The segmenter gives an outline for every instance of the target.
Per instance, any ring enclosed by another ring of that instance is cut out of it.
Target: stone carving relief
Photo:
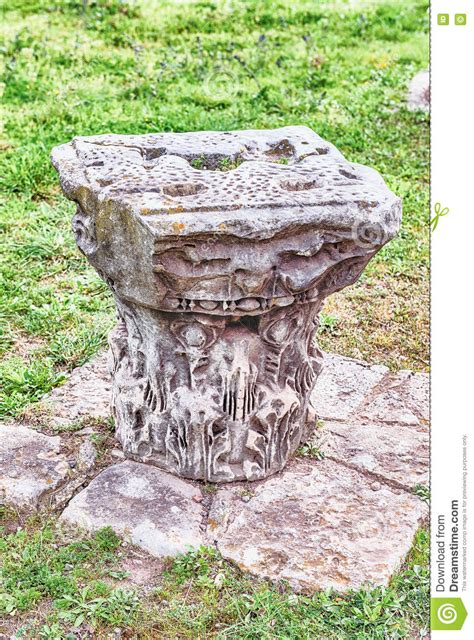
[[[78,139],[55,150],[52,156],[67,196],[79,203],[73,226],[79,247],[113,291],[118,309],[118,324],[110,336],[114,413],[118,438],[129,457],[153,464],[184,477],[219,482],[260,479],[281,469],[312,428],[317,410],[309,405],[310,394],[324,361],[315,337],[319,312],[326,296],[354,282],[376,251],[396,233],[400,220],[400,203],[374,171],[347,163],[337,150],[305,127],[290,127],[282,130],[142,136],[102,136]],[[375,225],[375,241],[362,241],[354,231],[367,224]],[[225,173],[215,169],[222,158],[242,161],[239,167]],[[202,158],[200,170],[191,166],[194,158]],[[278,163],[283,155],[288,164]]]

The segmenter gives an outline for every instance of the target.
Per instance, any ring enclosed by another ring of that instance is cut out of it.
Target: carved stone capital
[[[119,439],[129,457],[151,463],[181,476],[218,482],[262,478],[281,469],[304,438],[316,415],[308,400],[322,365],[322,355],[314,339],[318,313],[326,296],[354,282],[372,256],[398,231],[402,205],[373,169],[348,163],[334,147],[303,126],[273,130],[129,136],[107,135],[76,139],[53,150],[53,164],[58,169],[64,194],[79,205],[72,223],[78,246],[114,293],[120,321],[111,335],[114,411]]]

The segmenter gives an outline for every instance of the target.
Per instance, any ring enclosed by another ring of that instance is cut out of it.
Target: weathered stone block
[[[378,365],[370,365],[365,362],[333,354],[325,354],[324,368],[312,393],[312,403],[317,409],[318,416],[323,419],[338,420],[345,420],[366,400],[367,396],[384,378],[389,371],[387,367]]]
[[[0,428],[0,502],[24,508],[39,507],[44,497],[65,482],[68,476],[69,466],[65,457],[60,451],[60,438],[48,436],[17,424],[2,424]]]
[[[428,427],[429,411],[429,379],[426,374],[414,373],[410,371],[401,371],[392,376],[388,384],[371,398],[358,412],[359,420],[370,422],[383,422],[416,426],[426,431]]]
[[[120,322],[109,338],[113,353],[113,404],[118,437],[129,456],[189,478],[223,481],[260,479],[281,469],[315,421],[309,397],[322,365],[322,354],[313,338],[324,297],[355,281],[371,257],[398,231],[402,206],[373,169],[348,163],[334,147],[303,126],[273,130],[127,136],[107,135],[76,139],[53,150],[53,165],[58,169],[64,193],[79,205],[73,223],[78,246],[110,287],[116,300]]]
[[[202,508],[195,498],[202,494],[199,489],[180,479],[149,466],[131,461],[127,461],[111,466],[102,472],[82,491],[73,498],[61,516],[61,520],[94,531],[106,526],[111,526],[117,532],[133,543],[159,557],[165,557],[187,552],[191,548],[198,548],[203,542],[201,527],[204,514]]]
[[[417,528],[427,515],[427,508],[419,499],[402,490],[392,489],[334,461],[326,460],[317,462],[293,461],[282,474],[256,484],[249,501],[242,501],[242,487],[221,488],[215,498],[209,515],[208,534],[225,558],[236,562],[241,569],[272,580],[286,580],[295,590],[311,592],[331,588],[339,591],[366,586],[387,585],[390,578],[400,566],[409,550]]]
[[[322,449],[327,456],[362,472],[368,472],[383,481],[392,483],[410,491],[418,484],[429,485],[429,435],[426,430],[421,430],[414,427],[383,423],[371,424],[358,424],[354,422],[325,422],[323,431],[327,434]]]
[[[108,353],[102,353],[82,366],[75,369],[65,383],[54,389],[42,399],[40,408],[45,416],[45,421],[53,425],[65,425],[79,422],[84,419],[107,419],[111,414],[111,401],[112,387],[107,367]]]

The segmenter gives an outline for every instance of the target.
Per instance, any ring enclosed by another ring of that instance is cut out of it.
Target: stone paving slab
[[[430,417],[430,397],[429,378],[428,374],[418,373],[414,373],[410,371],[401,371],[395,376],[395,380],[400,377],[404,383],[398,387],[401,392],[402,388],[410,407],[419,418],[421,424],[427,424]]]
[[[416,427],[427,430],[429,415],[429,379],[427,374],[417,374],[410,371],[401,371],[387,377],[379,392],[368,397],[365,403],[357,412],[357,420],[365,422],[389,423]]]
[[[66,425],[75,423],[85,418],[108,419],[111,415],[111,382],[108,367],[108,352],[102,352],[87,363],[75,369],[65,383],[56,388],[41,400],[41,405],[48,419],[48,423],[52,425]]]
[[[166,473],[152,466],[130,461],[126,461],[107,468],[94,478],[88,486],[74,497],[61,515],[61,520],[84,528],[89,531],[95,531],[106,526],[111,526],[116,532],[153,555],[159,557],[173,556],[187,551],[191,548],[197,548],[204,542],[201,527],[203,519],[202,496],[200,489],[177,477]]]
[[[389,371],[387,367],[378,365],[370,365],[364,362],[332,354],[324,354],[324,367],[318,379],[311,397],[313,405],[318,416],[323,419],[344,420],[360,406],[368,395],[383,379]]]
[[[64,455],[60,453],[61,438],[48,436],[18,424],[1,424],[0,429],[0,503],[10,504],[19,507],[38,507],[43,497],[60,486],[68,478],[69,466]]]
[[[363,425],[352,422],[325,422],[323,430],[321,450],[333,460],[350,466],[360,472],[368,472],[382,481],[396,485],[410,491],[418,484],[429,485],[429,436],[426,431],[409,428],[405,426],[372,424]]]
[[[370,480],[362,474],[330,460],[308,462],[295,460],[287,470],[252,487],[254,495],[249,500],[240,487],[220,489],[215,497],[210,511],[208,533],[224,557],[237,563],[240,568],[255,575],[273,580],[285,580],[297,591],[312,591],[332,588],[342,592],[350,588],[359,588],[364,585],[387,585],[391,576],[400,566],[409,550],[416,531],[427,512],[426,505],[413,495]]]

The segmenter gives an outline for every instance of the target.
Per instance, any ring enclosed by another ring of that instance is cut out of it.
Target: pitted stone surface
[[[184,481],[150,466],[130,461],[126,461],[112,466],[103,471],[90,483],[88,487],[75,496],[61,515],[61,520],[94,531],[109,525],[118,533],[134,544],[159,557],[173,556],[187,551],[191,548],[197,548],[204,542],[200,527],[203,517],[202,507],[194,499],[202,494],[199,489]]]
[[[404,491],[392,489],[386,485],[368,480],[366,476],[333,461],[325,460],[314,463],[295,461],[280,475],[267,479],[253,487],[253,495],[246,503],[242,499],[242,487],[221,488],[214,500],[209,516],[208,534],[216,543],[224,557],[237,563],[241,569],[272,580],[286,580],[295,590],[311,592],[329,588],[342,591],[367,585],[387,585],[391,576],[400,566],[409,550],[416,531],[428,510],[421,500]]]
[[[398,231],[402,205],[375,170],[350,163],[330,144],[305,127],[288,127],[276,130],[122,136],[110,135],[76,139],[53,150],[53,163],[58,170],[65,194],[79,205],[72,223],[79,247],[113,291],[120,321],[108,339],[112,348],[113,406],[118,438],[129,457],[155,465],[183,477],[223,482],[260,479],[281,470],[310,430],[318,407],[310,407],[310,395],[322,367],[322,353],[313,339],[323,299],[355,281],[373,255]],[[222,163],[235,167],[228,171],[218,171]]]
[[[19,507],[38,507],[45,496],[65,482],[68,476],[69,467],[64,455],[60,453],[60,438],[47,436],[20,425],[14,424],[2,424],[0,428],[0,503],[10,504]]]
[[[176,236],[176,222],[185,223],[180,232],[184,235],[211,231],[223,235],[253,231],[269,237],[299,219],[298,208],[302,208],[303,217],[337,230],[351,230],[356,223],[378,222],[388,226],[387,239],[395,233],[399,225],[400,202],[388,189],[378,173],[367,167],[347,162],[336,148],[306,127],[298,126],[272,130],[255,130],[224,132],[169,133],[142,135],[106,135],[75,138],[72,143],[54,148],[53,163],[60,173],[62,186],[66,195],[77,202],[83,210],[108,207],[110,215],[115,207],[127,216],[138,215],[153,234]],[[230,172],[215,171],[222,161],[242,163]],[[225,229],[218,229],[221,222],[225,222]],[[269,229],[270,219],[276,227]],[[281,159],[287,160],[288,164],[280,164]]]
[[[312,402],[319,417],[323,419],[336,420],[346,420],[359,406],[363,404],[367,396],[384,378],[389,371],[387,367],[378,365],[370,365],[364,362],[332,354],[325,354],[323,369],[312,394]]]
[[[396,234],[400,223],[401,204],[373,169],[348,163],[334,147],[306,127],[289,127],[273,130],[125,136],[108,135],[79,138],[53,149],[53,165],[58,169],[64,193],[79,205],[73,224],[78,245],[116,293],[128,301],[174,312],[200,312],[209,315],[253,315],[269,312],[269,305],[287,306],[295,294],[306,292],[309,300],[317,297],[312,285],[318,283],[318,290],[335,290],[357,275],[374,252]],[[232,171],[214,171],[221,160],[243,163]],[[333,281],[343,262],[347,276],[339,274],[340,285]],[[201,169],[192,168],[192,161],[201,161]],[[287,165],[277,163],[283,158],[289,161]]]
[[[418,484],[429,485],[429,436],[427,431],[400,425],[372,424],[359,424],[349,421],[343,422],[325,422],[323,430],[323,443],[320,448],[326,455],[339,462],[350,466],[362,472],[367,472],[386,482],[390,482],[411,491]]]

